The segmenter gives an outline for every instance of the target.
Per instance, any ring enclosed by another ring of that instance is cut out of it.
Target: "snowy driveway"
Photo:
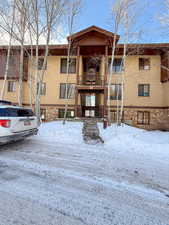
[[[81,123],[68,123],[64,126],[57,122],[43,125],[38,136],[22,142],[0,147],[0,225],[80,225],[84,224],[89,225],[169,225],[169,189],[169,134],[160,132],[148,132],[140,130],[134,128],[124,127],[117,130],[112,127],[105,131],[101,130],[102,135],[105,141],[105,145],[85,145],[81,137]]]

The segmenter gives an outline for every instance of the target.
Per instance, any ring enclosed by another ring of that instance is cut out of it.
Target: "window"
[[[41,83],[40,91],[40,95],[46,95],[46,83]],[[37,94],[38,92],[40,83],[37,83]]]
[[[27,109],[13,108],[1,108],[0,111],[0,116],[3,117],[30,117],[34,116],[34,114],[32,110],[31,109]]]
[[[85,95],[85,106],[89,106],[94,107],[96,106],[96,96],[94,95]]]
[[[121,73],[124,69],[123,62],[122,58],[115,58],[113,64],[113,72],[116,73]],[[111,59],[109,59],[109,71],[110,73],[111,65]]]
[[[14,81],[8,81],[8,92],[15,92],[16,90],[16,82]]]
[[[64,83],[62,84],[60,84],[60,98],[65,99],[73,99],[75,94],[75,85],[73,84],[67,84],[67,92],[66,89],[66,84]]]
[[[68,109],[67,111],[66,118],[74,118],[75,114],[74,110]],[[59,109],[59,118],[64,118],[65,109]]]
[[[150,70],[150,59],[148,58],[139,58],[139,70]]]
[[[150,123],[150,112],[146,111],[138,111],[137,114],[137,124],[149,125]]]
[[[112,122],[117,122],[117,110],[113,110],[109,113],[111,113],[111,118]],[[118,110],[118,120],[120,120],[121,112],[122,111]],[[122,113],[122,122],[124,118],[124,110]]]
[[[110,95],[110,99],[113,100],[121,100],[122,91],[121,84],[112,84],[111,86]]]
[[[38,70],[42,70],[44,61],[44,58],[39,58],[38,61]],[[47,62],[44,68],[45,71],[47,68]]]
[[[76,59],[74,58],[72,59],[70,59],[69,66],[69,73],[76,73]],[[61,61],[61,73],[67,73],[67,58],[62,58]]]
[[[141,96],[146,97],[150,96],[150,85],[148,84],[139,84],[138,87],[138,96]]]
[[[46,121],[46,109],[42,109],[41,107],[40,111],[41,115],[41,119],[42,121]]]

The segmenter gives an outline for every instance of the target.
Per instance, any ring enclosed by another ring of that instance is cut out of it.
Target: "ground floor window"
[[[111,116],[112,122],[117,122],[117,110],[112,110],[111,112]],[[118,119],[120,119],[120,111],[119,109],[118,115]],[[122,112],[122,122],[124,117],[124,112]]]
[[[149,125],[150,123],[150,112],[146,111],[138,111],[137,114],[137,124]]]
[[[74,118],[75,116],[75,111],[70,109],[68,109],[67,112],[66,118]],[[59,109],[59,118],[64,118],[65,109]]]
[[[41,119],[42,121],[46,121],[46,109],[40,109],[41,115]]]

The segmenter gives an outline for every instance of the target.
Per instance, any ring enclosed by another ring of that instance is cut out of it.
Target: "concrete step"
[[[98,126],[96,121],[94,120],[90,120],[92,119],[84,121],[83,126],[82,132],[83,134],[83,138],[86,143],[91,144],[100,143],[104,143],[104,142],[100,136],[98,135],[100,134]]]

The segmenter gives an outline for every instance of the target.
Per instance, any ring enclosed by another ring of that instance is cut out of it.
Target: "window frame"
[[[148,111],[137,111],[137,124],[140,125],[150,125],[150,112]],[[142,122],[139,122],[139,114],[142,114]],[[147,121],[149,122],[146,122],[146,114],[149,116],[147,118],[149,119]]]
[[[67,113],[66,118],[75,118],[75,110],[73,109],[67,109]],[[64,118],[65,109],[60,109],[62,108],[58,109],[58,118]],[[74,114],[74,115],[69,117],[68,114],[69,112],[71,114],[72,111]],[[63,116],[60,115],[63,114]]]
[[[150,97],[150,84],[138,84],[138,97]],[[147,91],[148,95],[145,95],[145,93],[146,93],[144,89],[145,87],[146,85],[148,88],[148,93]],[[143,90],[142,94],[140,91],[140,89],[142,86],[143,88],[141,91]]]
[[[67,97],[69,96],[66,96],[66,83],[60,83],[60,91],[59,98],[61,99],[74,99],[75,97],[75,84],[73,83],[67,83],[68,86],[70,85],[74,86],[73,94],[72,92],[69,98]],[[62,92],[61,87],[64,86],[65,86],[64,88],[65,90],[64,89],[64,93],[62,96]],[[68,87],[68,93],[69,95],[69,88],[71,87]],[[64,98],[63,96],[64,94]]]
[[[113,71],[112,69],[113,74],[120,74],[124,71],[124,67],[123,58],[115,58],[113,64]],[[116,59],[117,60],[121,60],[121,64],[120,65],[122,64],[122,70],[121,71],[116,68],[120,68],[119,64],[118,66],[116,65],[115,64]],[[110,75],[110,73],[111,59],[112,58],[109,58],[108,63],[108,69]]]
[[[67,72],[67,58],[61,58],[60,61],[60,73],[62,74],[66,74]],[[74,63],[74,69],[73,71],[71,67],[70,67],[72,62],[70,62],[69,70],[69,74],[76,74],[77,68],[76,69],[77,65],[76,58],[70,58],[70,61],[74,61],[75,65]],[[64,68],[63,70],[62,63],[64,61],[66,60],[66,64]]]
[[[42,81],[41,86],[42,84],[40,92],[40,96],[45,96],[46,94],[46,84],[47,83],[43,82]],[[38,82],[37,85],[37,92],[38,94],[38,90],[39,88],[40,82]],[[44,88],[43,86],[44,84]],[[43,91],[44,89],[44,93]]]
[[[38,67],[37,65],[38,69],[37,67],[38,70],[42,70],[44,61],[44,58],[43,57],[39,57],[38,60]],[[47,70],[47,60],[44,68],[44,70]],[[41,61],[41,62],[40,63],[40,61]]]
[[[16,81],[8,81],[7,92],[11,93],[16,92]],[[12,86],[9,84],[14,84]]]
[[[115,96],[112,96],[110,92],[110,100],[122,100],[122,85],[120,84],[111,84],[111,88],[113,86],[115,86],[115,90],[114,89],[115,93]],[[117,88],[116,87],[117,87],[120,86],[120,93],[121,91],[120,96],[119,94],[117,99]]]
[[[117,110],[112,110],[110,111],[111,115],[111,118],[112,122],[117,122]],[[124,111],[122,111],[122,123],[124,120]],[[119,116],[120,114],[120,110],[118,110]]]
[[[144,71],[145,70],[147,71],[147,70],[150,70],[151,69],[151,61],[149,57],[139,57],[139,69],[141,72],[142,70]],[[148,63],[148,68],[146,69],[145,61],[147,60],[150,62]],[[141,60],[142,60],[142,63],[141,63]],[[142,64],[142,65],[141,65]]]
[[[40,108],[40,117],[42,121],[46,121],[47,112],[46,108]],[[43,117],[45,118],[42,118]]]

